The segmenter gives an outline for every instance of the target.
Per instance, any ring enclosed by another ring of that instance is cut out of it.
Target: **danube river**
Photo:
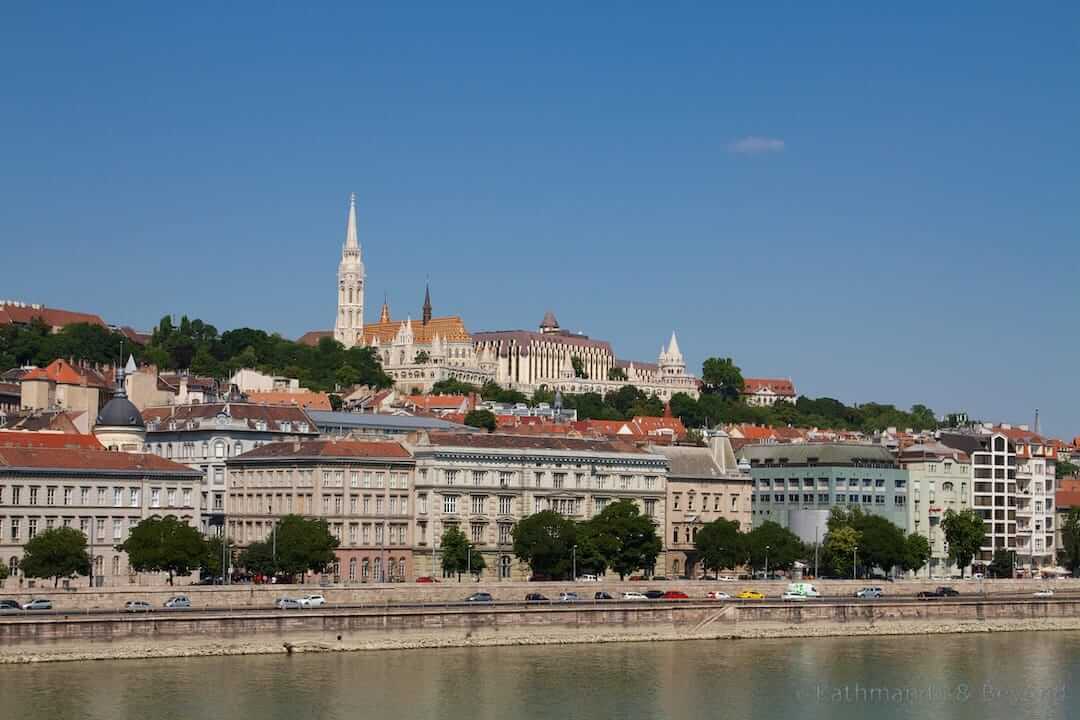
[[[5,717],[23,720],[185,720],[211,718],[226,720],[322,720],[444,718],[473,720],[691,718],[739,718],[747,720],[794,718],[977,718],[981,720],[1080,717],[1080,632],[990,634],[606,644],[533,647],[508,647],[69,663],[0,667],[0,691]]]

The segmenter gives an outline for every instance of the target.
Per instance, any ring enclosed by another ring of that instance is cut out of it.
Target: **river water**
[[[1015,633],[772,640],[702,641],[456,649],[41,664],[36,666],[0,666],[0,717],[22,720],[188,720],[206,718],[226,720],[324,720],[444,718],[478,720],[692,718],[778,719],[783,718],[976,718],[983,720],[1030,718],[1080,718],[1080,632]]]

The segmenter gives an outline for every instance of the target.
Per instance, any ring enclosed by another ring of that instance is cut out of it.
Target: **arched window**
[[[680,573],[680,563],[678,559],[674,559],[672,563],[672,574],[677,577]]]
[[[19,568],[19,559],[15,556],[11,556],[8,561],[9,573],[11,576],[15,576],[18,572]]]
[[[355,581],[356,579],[357,563],[357,559],[354,557],[349,560],[348,580]]]
[[[406,570],[406,563],[404,558],[398,560],[398,573],[397,577],[402,580],[406,579],[405,578]]]
[[[369,561],[366,557],[362,562],[362,579],[365,581],[370,577],[370,570]]]
[[[172,458],[173,454],[172,443],[166,444],[165,455],[166,458]]]
[[[944,482],[942,485],[942,492],[954,492],[954,484],[951,482]]]
[[[375,558],[373,564],[374,580],[377,582],[382,582],[382,571],[381,558]]]
[[[99,555],[94,558],[94,574],[99,576],[103,574],[103,556]]]
[[[112,559],[112,575],[116,576],[120,575],[120,560],[119,556],[114,556]]]
[[[234,455],[239,455],[243,453],[243,447],[241,442],[237,441],[234,445]]]
[[[509,578],[511,570],[511,558],[507,555],[502,555],[499,560],[499,572],[500,578]]]
[[[226,444],[223,440],[219,440],[215,442],[214,450],[215,450],[215,458],[224,458],[226,455]]]

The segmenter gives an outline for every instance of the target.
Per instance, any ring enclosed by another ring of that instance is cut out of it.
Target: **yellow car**
[[[743,590],[736,595],[736,599],[762,600],[765,599],[765,595],[759,591],[751,590]]]

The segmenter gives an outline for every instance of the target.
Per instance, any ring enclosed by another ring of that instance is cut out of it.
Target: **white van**
[[[797,595],[806,598],[818,598],[822,596],[813,584],[802,582],[798,583],[789,583],[786,592],[787,595]]]

